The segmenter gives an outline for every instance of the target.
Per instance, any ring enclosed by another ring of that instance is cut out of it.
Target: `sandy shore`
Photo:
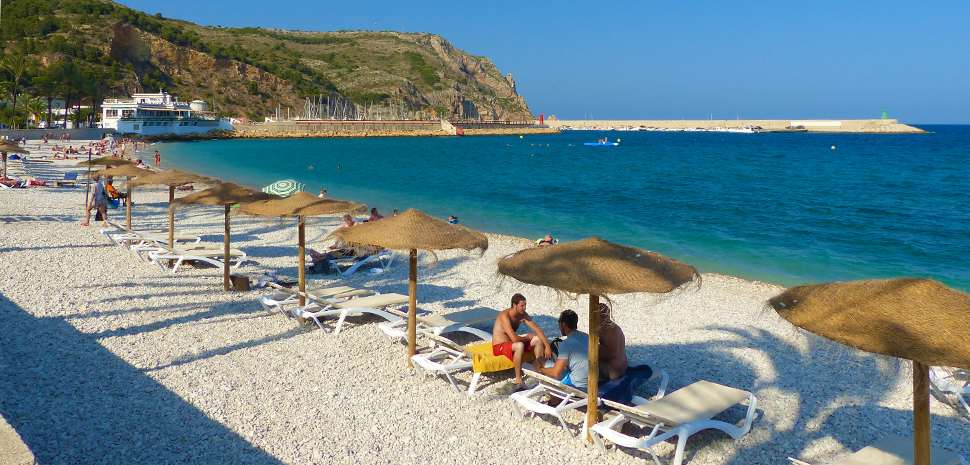
[[[262,291],[223,293],[219,269],[185,267],[174,276],[112,244],[94,227],[81,227],[84,188],[0,189],[0,366],[0,412],[42,463],[356,463],[377,464],[604,463],[615,464],[652,463],[647,453],[624,451],[603,454],[570,436],[554,421],[514,418],[508,399],[495,392],[512,375],[507,372],[485,377],[483,393],[472,398],[456,392],[445,379],[422,379],[404,366],[407,346],[382,339],[374,317],[351,317],[337,336],[264,311],[256,301]],[[687,464],[784,463],[787,455],[822,465],[889,434],[912,435],[912,389],[909,365],[839,347],[795,330],[763,306],[781,287],[705,273],[701,287],[663,298],[640,294],[615,296],[616,319],[626,333],[631,361],[665,368],[671,375],[670,391],[702,379],[750,390],[758,396],[758,416],[750,433],[736,443],[719,431],[693,435],[687,446]],[[482,255],[446,251],[420,255],[418,301],[427,310],[443,313],[481,306],[503,309],[514,291],[529,298],[529,311],[546,332],[555,335],[556,316],[566,307],[578,310],[585,331],[586,299],[570,300],[551,291],[498,276],[496,260],[523,247],[524,239],[490,235],[490,249]],[[296,226],[236,216],[233,226],[233,246],[248,251],[251,259],[238,270],[254,277],[266,272],[296,277]],[[970,421],[935,397],[931,402],[933,444],[970,457]],[[311,289],[337,283],[407,294],[407,263],[398,260],[384,275],[361,272],[345,279],[310,276]],[[178,211],[176,227],[210,242],[222,242],[222,208],[197,207]],[[134,223],[140,228],[166,225],[166,190],[141,188],[135,192]],[[336,221],[316,219],[308,229],[309,244],[317,247]],[[59,162],[49,168],[51,177],[61,177],[75,162]],[[734,408],[722,419],[740,423],[744,410]],[[669,443],[656,448],[670,459],[675,445]],[[574,427],[583,423],[580,413],[566,415]],[[123,221],[124,210],[109,210],[111,220]]]

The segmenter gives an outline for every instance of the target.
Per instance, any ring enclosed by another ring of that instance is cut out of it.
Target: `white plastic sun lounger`
[[[642,406],[632,407],[603,399],[604,404],[619,412],[615,417],[592,426],[589,432],[600,451],[606,452],[605,439],[619,446],[644,449],[650,453],[657,465],[661,464],[652,446],[673,437],[678,437],[675,456],[670,465],[681,465],[687,440],[692,435],[705,429],[719,429],[737,440],[749,432],[756,412],[757,400],[753,393],[707,381],[699,381],[673,392],[660,399]],[[743,402],[748,399],[748,410],[744,421],[741,427],[711,418],[728,409]],[[646,438],[633,437],[618,431],[627,421],[652,429]]]
[[[270,285],[282,291],[269,296],[262,296],[258,299],[260,303],[267,312],[279,311],[282,314],[290,318],[295,317],[292,313],[285,309],[285,306],[294,305],[298,305],[300,292],[270,283]],[[306,292],[306,296],[311,300],[314,298],[323,299],[328,301],[337,302],[351,298],[379,293],[369,289],[361,289],[348,286],[339,286],[321,289],[311,290]]]
[[[830,465],[914,465],[914,439],[895,435],[890,435]],[[931,447],[930,460],[931,465],[969,465],[964,457],[945,449],[935,447]],[[812,465],[806,462],[789,457],[790,462],[799,465]]]
[[[350,276],[360,268],[365,265],[371,265],[380,266],[381,269],[385,270],[390,267],[396,257],[396,253],[392,250],[385,249],[377,253],[368,256],[359,260],[352,258],[335,259],[331,263],[339,276]],[[341,266],[347,266],[342,271]]]
[[[339,334],[343,323],[347,316],[367,313],[379,316],[389,321],[396,321],[401,318],[384,310],[384,308],[394,305],[408,304],[409,296],[393,293],[354,298],[340,302],[328,302],[322,299],[312,298],[313,302],[305,306],[293,307],[290,311],[297,317],[313,320],[322,330],[327,331],[321,320],[329,316],[338,316],[338,321],[333,331],[334,335]]]
[[[527,376],[538,380],[539,384],[530,389],[511,394],[510,398],[514,412],[520,419],[524,419],[527,415],[550,415],[558,419],[565,430],[575,437],[562,415],[564,412],[588,406],[588,397],[586,392],[571,386],[566,385],[554,378],[532,371],[531,366],[525,365],[523,373]],[[648,381],[661,379],[659,388],[654,399],[663,398],[669,380],[669,376],[666,371],[661,369],[653,372]],[[552,405],[542,402],[542,398],[548,394],[560,400],[558,404]],[[633,396],[632,404],[637,405],[644,405],[648,403],[647,399],[637,396]],[[585,420],[579,431],[582,432],[585,426]]]
[[[219,259],[224,257],[224,249],[222,246],[216,247],[204,247],[184,249],[178,248],[161,247],[154,251],[148,253],[150,260],[155,263],[163,269],[172,273],[176,273],[181,264],[186,261],[200,261],[205,262],[222,269],[225,263]],[[235,271],[245,260],[247,255],[244,251],[236,249],[230,249],[230,260],[235,259],[236,263],[230,267]],[[170,271],[162,262],[164,260],[176,260]]]
[[[493,309],[481,307],[447,314],[440,314],[421,316],[417,317],[416,334],[430,333],[437,335],[457,331],[468,332],[484,339],[490,340],[491,334],[470,326],[495,320],[500,312]],[[378,326],[388,340],[392,341],[400,338],[407,339],[408,335],[408,325],[405,313],[400,321],[388,323],[383,323]]]
[[[969,416],[970,414],[970,406],[964,396],[970,396],[970,372],[960,369],[934,366],[930,368],[929,375],[932,387],[942,395],[949,393],[954,394],[962,405]]]
[[[471,370],[473,367],[473,354],[464,347],[446,338],[429,333],[423,335],[431,340],[431,351],[426,353],[418,353],[411,357],[412,362],[417,374],[423,377],[429,375],[443,374],[458,392],[462,391],[451,374],[458,371]],[[470,382],[467,393],[469,396],[473,395],[477,388],[482,373],[475,372]],[[491,343],[492,335],[481,331],[483,341]]]

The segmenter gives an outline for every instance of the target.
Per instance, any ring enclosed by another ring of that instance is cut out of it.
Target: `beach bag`
[[[324,259],[308,267],[308,272],[311,274],[329,274],[330,266],[330,262],[328,259]]]
[[[95,216],[95,221],[105,221],[104,217],[103,217],[101,212],[99,208]]]

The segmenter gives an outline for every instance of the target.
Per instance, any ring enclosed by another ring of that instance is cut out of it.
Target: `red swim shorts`
[[[493,346],[493,355],[498,356],[504,355],[510,360],[514,361],[514,352],[512,348],[513,343],[515,342],[510,341],[494,345]],[[526,343],[524,354],[532,351],[533,349],[530,343]]]

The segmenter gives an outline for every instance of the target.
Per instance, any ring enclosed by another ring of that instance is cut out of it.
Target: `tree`
[[[28,61],[26,55],[7,55],[3,61],[3,68],[9,72],[13,76],[12,87],[12,94],[13,114],[16,115],[17,98],[19,89],[19,82],[28,65]]]
[[[255,81],[250,81],[248,85],[248,93],[251,95],[258,95],[260,92],[258,83]]]
[[[24,102],[23,106],[32,118],[38,120],[42,118],[44,114],[48,109],[48,107],[41,97],[27,96]]]
[[[65,101],[65,112],[64,123],[66,128],[68,118],[68,114],[71,107],[70,103],[72,99],[84,85],[84,77],[73,62],[66,62],[61,67],[59,74],[59,79],[64,87],[63,94]]]
[[[55,97],[60,95],[62,86],[60,82],[56,77],[58,73],[53,67],[49,67],[44,75],[36,77],[31,81],[40,96],[46,99],[48,112],[46,121],[48,129],[52,124],[52,102]]]

